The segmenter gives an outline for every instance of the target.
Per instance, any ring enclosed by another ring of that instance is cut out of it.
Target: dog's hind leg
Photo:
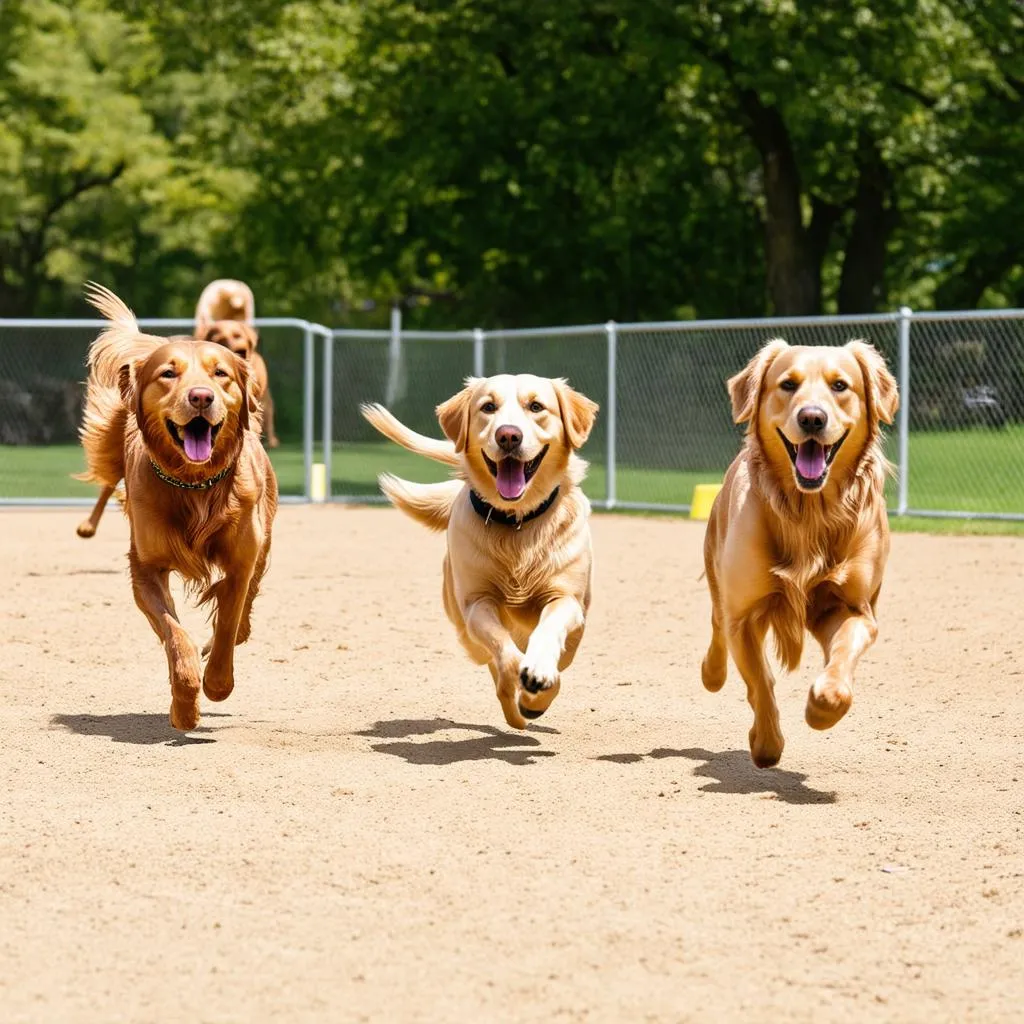
[[[758,767],[765,768],[777,764],[781,757],[784,745],[774,693],[774,679],[764,653],[764,643],[767,630],[767,621],[756,613],[730,624],[728,631],[730,653],[747,687],[748,700],[754,713],[754,724],[749,733],[749,740],[752,760]]]
[[[84,520],[78,525],[76,532],[79,537],[90,538],[94,536],[99,523],[109,499],[115,490],[115,486],[104,486],[88,518]]]
[[[714,567],[712,560],[706,559],[706,576],[711,599],[712,609],[711,621],[712,633],[708,650],[702,662],[701,671],[703,685],[708,691],[715,692],[719,691],[725,683],[728,669],[728,647],[722,621],[721,600]]]
[[[268,387],[261,399],[261,403],[263,408],[263,426],[264,432],[267,438],[267,444],[269,448],[275,449],[279,447],[280,443],[275,431],[274,404],[270,391]]]

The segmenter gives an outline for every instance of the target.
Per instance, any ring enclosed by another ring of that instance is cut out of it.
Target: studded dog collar
[[[150,459],[151,466],[159,479],[168,484],[182,489],[193,490],[207,490],[226,476],[232,467],[231,463],[213,476],[203,481],[195,482],[188,482],[180,480],[164,472],[154,460]]]
[[[555,501],[560,491],[557,486],[543,503],[519,519],[513,514],[496,508],[470,488],[470,498],[472,506],[478,515],[485,520],[485,524],[496,523],[521,529],[522,525],[538,517],[548,510]]]

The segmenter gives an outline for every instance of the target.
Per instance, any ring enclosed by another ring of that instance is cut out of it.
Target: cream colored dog
[[[203,337],[216,321],[234,320],[253,325],[255,314],[253,292],[249,286],[242,281],[231,279],[218,279],[209,283],[204,289],[198,301],[195,313],[196,337]]]
[[[883,483],[890,467],[882,451],[880,423],[891,423],[898,406],[897,385],[879,352],[860,340],[841,347],[792,347],[782,340],[772,340],[728,384],[735,422],[749,424],[744,447],[727,472],[723,488],[712,507],[705,540],[705,566],[712,603],[712,639],[701,669],[705,688],[716,692],[724,683],[730,654],[744,680],[755,720],[749,736],[752,759],[760,768],[777,764],[785,747],[774,695],[774,680],[763,649],[769,627],[773,630],[778,657],[790,672],[799,666],[806,629],[821,643],[826,666],[810,689],[804,717],[815,729],[830,729],[851,706],[853,673],[859,659],[877,638],[876,607],[890,545]]]
[[[590,433],[599,407],[564,382],[528,375],[501,375],[487,379],[469,378],[464,389],[436,409],[446,442],[412,432],[380,405],[363,405],[362,414],[385,436],[412,451],[456,468],[458,479],[438,484],[417,484],[383,474],[379,485],[392,504],[433,530],[447,530],[447,552],[443,566],[443,607],[471,659],[489,667],[507,723],[518,730],[547,710],[560,688],[560,673],[570,665],[583,636],[591,595],[592,557],[588,501],[579,487],[587,465],[575,455]]]

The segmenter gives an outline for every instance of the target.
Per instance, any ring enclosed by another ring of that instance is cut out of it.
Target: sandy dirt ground
[[[238,650],[236,691],[224,705],[205,704],[202,728],[184,737],[169,729],[166,660],[129,593],[126,521],[110,512],[92,542],[73,536],[82,510],[0,512],[0,1017],[5,1021],[1020,1021],[1024,983],[1024,629],[1024,542],[1018,539],[897,536],[882,597],[880,641],[862,662],[852,713],[828,734],[803,725],[803,700],[820,658],[809,645],[802,669],[778,684],[787,748],[778,770],[753,769],[745,746],[750,714],[735,670],[721,694],[704,693],[698,676],[710,609],[699,575],[702,525],[678,520],[596,517],[597,592],[582,650],[548,716],[523,735],[505,728],[487,673],[464,658],[439,605],[442,541],[389,510],[285,507],[278,518],[271,569],[254,615],[254,640]],[[199,640],[206,632],[195,611],[186,620]]]

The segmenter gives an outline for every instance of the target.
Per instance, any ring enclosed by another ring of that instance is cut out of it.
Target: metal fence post
[[[482,378],[485,374],[485,332],[479,328],[475,328],[473,332],[473,342],[474,346],[473,355],[474,376]]]
[[[327,331],[322,334],[324,347],[323,354],[322,409],[322,455],[325,479],[325,501],[332,500],[333,405],[333,357],[334,339],[333,332]]]
[[[398,400],[403,390],[401,378],[402,374],[402,311],[400,303],[396,301],[391,308],[388,365],[388,374],[385,393],[385,404],[389,409]]]
[[[898,430],[899,464],[898,496],[897,515],[907,515],[909,486],[909,423],[910,401],[910,330],[913,313],[909,307],[901,306],[899,313],[899,366],[898,370],[900,399]]]
[[[605,415],[606,420],[606,507],[610,509],[614,508],[617,500],[616,481],[616,449],[617,439],[616,435],[617,367],[617,324],[610,320],[605,326],[607,341],[607,398]]]
[[[315,373],[314,359],[315,357],[314,334],[309,324],[304,327],[304,355],[303,370],[304,392],[303,427],[304,472],[304,494],[307,502],[312,502],[312,478],[314,431]]]

